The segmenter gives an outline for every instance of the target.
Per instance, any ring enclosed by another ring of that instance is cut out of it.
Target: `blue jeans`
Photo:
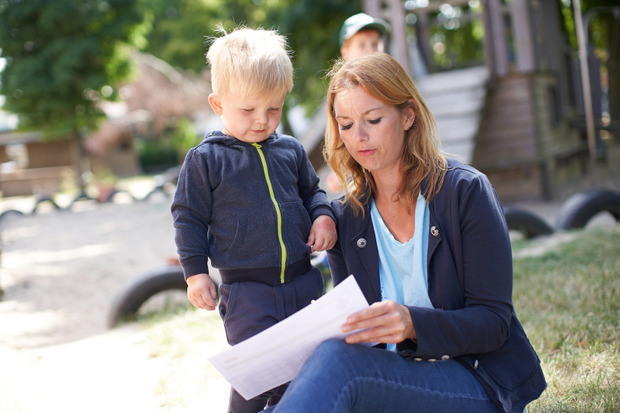
[[[358,345],[350,345],[338,340],[328,340],[320,345],[304,365],[298,376],[293,380],[280,402],[266,411],[291,413],[304,412],[319,412],[323,413],[340,412],[489,412],[498,413],[498,409],[472,373],[459,363],[453,360],[431,362],[407,360],[390,351]]]

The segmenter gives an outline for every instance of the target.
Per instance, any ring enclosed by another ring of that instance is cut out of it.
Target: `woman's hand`
[[[349,316],[342,328],[344,333],[360,329],[367,329],[351,335],[345,338],[347,343],[369,342],[382,343],[392,343],[396,344],[408,339],[417,340],[417,336],[410,313],[408,308],[388,299],[387,301],[377,302],[367,308]]]

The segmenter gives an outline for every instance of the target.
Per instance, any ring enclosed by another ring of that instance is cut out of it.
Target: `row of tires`
[[[130,281],[119,293],[114,299],[109,311],[107,323],[110,329],[122,322],[136,318],[143,304],[158,294],[168,291],[180,291],[184,293],[187,287],[180,265],[167,265],[162,267],[155,268],[140,275]],[[559,212],[556,227],[563,230],[569,230],[585,227],[589,221],[601,212],[609,212],[618,222],[620,218],[620,192],[605,190],[592,190],[578,193],[569,198],[562,206]],[[527,239],[553,234],[554,229],[534,213],[522,209],[507,207],[504,211],[508,227],[512,231],[520,232]],[[329,270],[324,259],[317,257],[312,263],[328,276]],[[219,281],[214,279],[216,286]]]
[[[114,188],[103,196],[93,197],[83,191],[76,197],[65,207],[60,206],[56,201],[53,196],[40,196],[36,199],[33,208],[28,212],[35,215],[41,208],[46,206],[54,210],[72,210],[75,205],[84,202],[94,202],[99,204],[112,203],[120,203],[143,202],[149,201],[157,195],[170,196],[174,189],[178,180],[179,167],[168,168],[164,173],[154,176],[155,187],[142,198],[135,197],[131,192]],[[24,215],[26,212],[14,209],[8,209],[0,213],[0,223],[3,217],[11,215]]]
[[[504,212],[508,228],[521,233],[528,239],[551,234],[556,230],[569,230],[583,228],[596,216],[604,212],[608,213],[618,222],[620,218],[620,192],[603,189],[596,189],[576,193],[565,201],[558,212],[555,229],[533,212],[513,207],[505,207]]]
[[[171,194],[163,188],[155,188],[143,198],[138,199],[134,195],[127,191],[114,189],[109,194],[102,198],[92,197],[86,194],[82,194],[75,198],[66,206],[60,206],[52,196],[39,196],[35,201],[34,205],[30,211],[23,211],[15,209],[9,209],[5,210],[0,213],[0,222],[5,216],[15,215],[36,214],[43,208],[47,207],[57,211],[68,211],[73,210],[76,205],[85,202],[93,202],[98,204],[115,203],[124,203],[148,201],[157,193],[160,193],[167,197]]]

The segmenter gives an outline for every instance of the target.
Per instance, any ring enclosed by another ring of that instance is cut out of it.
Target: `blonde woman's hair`
[[[411,128],[405,132],[405,144],[401,159],[401,172],[402,180],[396,194],[398,200],[409,209],[414,204],[421,189],[428,203],[441,187],[447,166],[446,158],[441,151],[436,122],[412,79],[398,62],[386,53],[374,53],[348,62],[341,60],[337,62],[329,73],[330,79],[327,94],[327,102],[328,114],[323,155],[345,188],[345,203],[349,203],[356,211],[364,213],[363,205],[368,199],[368,195],[376,195],[376,186],[372,174],[362,168],[349,153],[340,137],[338,125],[335,118],[334,102],[339,92],[359,87],[376,99],[386,104],[395,106],[400,112],[411,106],[415,113],[415,120]]]
[[[220,96],[240,96],[244,98],[254,98],[262,96],[284,95],[293,88],[293,69],[285,37],[273,30],[253,29],[242,27],[236,29],[230,33],[226,33],[223,28],[219,27],[219,32],[223,35],[211,39],[212,43],[206,55],[207,61],[211,68],[211,81],[213,93]]]

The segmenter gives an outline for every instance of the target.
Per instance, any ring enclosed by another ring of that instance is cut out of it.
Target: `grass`
[[[195,406],[208,406],[207,411],[225,411],[228,399],[229,385],[207,359],[208,355],[215,354],[228,348],[225,337],[222,323],[217,311],[213,312],[176,307],[173,313],[151,313],[139,320],[146,333],[145,346],[149,356],[158,365],[157,370],[158,381],[154,391],[154,397],[162,411],[189,412],[197,411]]]
[[[620,330],[619,325],[620,293],[620,224],[607,228],[599,227],[559,234],[538,240],[514,242],[514,304],[517,314],[541,360],[548,387],[539,399],[528,405],[528,413],[543,412],[620,412]],[[151,357],[165,359],[169,365],[162,377],[157,396],[164,406],[182,405],[184,395],[179,394],[178,380],[204,390],[217,379],[218,374],[204,358],[205,348],[212,354],[214,345],[225,349],[223,330],[218,314],[190,310],[177,313],[156,315],[143,322],[148,331]],[[178,376],[186,363],[197,363],[201,366],[192,378]]]
[[[514,304],[517,314],[540,357],[549,387],[539,399],[528,406],[528,412],[616,412],[620,410],[620,331],[619,326],[620,292],[620,227],[596,228],[569,233],[568,240],[555,245],[545,251],[543,247],[533,256],[527,252],[528,245],[520,245],[521,249],[515,250],[514,267]]]

